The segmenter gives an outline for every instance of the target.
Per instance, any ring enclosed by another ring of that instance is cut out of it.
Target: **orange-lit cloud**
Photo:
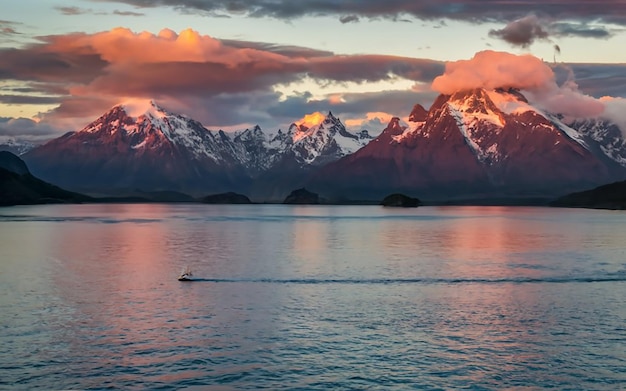
[[[189,29],[184,30],[179,34],[169,29],[163,29],[157,35],[147,32],[136,33],[126,28],[116,28],[110,31],[91,34],[75,34],[54,37],[47,46],[47,50],[60,53],[83,51],[97,53],[101,58],[111,64],[133,63],[138,64],[178,62],[190,62],[197,63],[214,62],[226,64],[233,64],[249,62],[260,59],[274,58],[278,59],[282,57],[270,52],[251,49],[238,49],[225,46],[219,40],[209,36],[201,35],[196,31]]]
[[[385,112],[367,112],[364,117],[346,119],[345,122],[346,127],[353,131],[358,131],[364,129],[368,130],[371,135],[376,136],[386,128],[392,118],[399,116],[397,115]],[[408,116],[401,119],[406,123],[408,120]],[[407,114],[403,112],[402,114]]]
[[[487,51],[478,52],[471,60],[461,60],[447,63],[444,74],[435,78],[432,84],[433,89],[444,94],[451,94],[457,91],[478,88],[493,89],[501,87],[509,87],[534,90],[542,88],[554,81],[554,74],[551,69],[538,58],[531,55],[517,55],[505,52]]]
[[[328,97],[328,102],[332,105],[337,105],[345,102],[345,100],[341,94],[333,94]]]
[[[567,112],[577,111],[579,115],[598,112],[597,100],[581,95],[574,84],[556,85],[554,70],[535,57],[493,52],[479,52],[475,58],[448,64],[445,70],[442,61],[382,55],[337,55],[327,51],[268,43],[218,39],[189,29],[180,32],[164,29],[156,34],[119,28],[94,34],[77,33],[40,37],[37,42],[18,48],[0,48],[0,88],[0,103],[12,105],[28,102],[48,107],[59,104],[54,110],[41,116],[44,124],[53,125],[62,132],[80,129],[112,106],[128,98],[154,99],[165,107],[197,119],[212,129],[259,123],[265,126],[288,125],[305,113],[332,111],[343,118],[363,118],[363,127],[369,130],[388,120],[383,117],[368,117],[368,113],[389,113],[394,116],[406,116],[416,102],[428,107],[434,99],[436,93],[418,88],[437,78],[432,86],[448,92],[461,87],[495,87],[501,84],[533,91],[534,97],[550,110],[563,108]],[[303,80],[333,86],[382,82],[408,78],[416,83],[413,91],[342,92],[314,100],[311,93],[281,92],[279,87]],[[596,96],[608,95],[607,91],[626,94],[614,78],[624,74],[625,66],[578,65],[572,67],[586,75],[581,84],[585,90],[592,88]],[[605,75],[601,80],[594,76],[595,69],[600,69]],[[6,87],[20,84],[20,91]]]
[[[320,112],[313,112],[315,113],[308,114],[298,121],[296,121],[297,124],[309,128],[318,125],[322,123],[326,117],[327,116]]]
[[[515,88],[524,90],[531,102],[546,110],[572,118],[582,118],[600,115],[604,109],[603,103],[596,99],[580,92],[577,85],[573,80],[573,75],[560,86],[556,82],[555,74],[549,66],[538,58],[528,54],[518,55],[504,52],[488,51],[478,52],[471,60],[463,60],[447,63],[444,74],[434,79],[432,89],[444,94],[451,94],[457,91],[481,88],[492,90],[498,88]]]
[[[369,122],[373,120],[377,120],[380,124],[381,123],[387,124],[392,118],[398,116],[389,113],[381,112],[369,112],[365,114],[365,118],[349,119],[345,120],[346,126],[355,127],[361,126],[365,123]]]
[[[251,122],[264,117],[258,110],[279,103],[280,96],[273,94],[275,86],[284,85],[306,78],[318,83],[375,82],[399,78],[428,81],[441,72],[443,64],[437,61],[402,57],[374,55],[335,55],[329,52],[305,48],[232,40],[220,40],[188,29],[178,33],[165,28],[157,34],[146,32],[137,33],[125,28],[118,28],[94,34],[77,33],[40,37],[38,42],[21,48],[0,49],[0,81],[20,83],[30,90],[33,97],[49,96],[46,103],[57,100],[59,106],[43,118],[64,126],[94,118],[124,98],[156,99],[167,107],[187,107],[183,113],[213,125],[227,126],[234,123]],[[274,99],[270,104],[258,101],[261,97]],[[345,104],[337,97],[331,104],[341,105]],[[247,111],[255,114],[247,118],[240,118]],[[243,103],[246,107],[236,107],[235,103]],[[302,116],[302,111],[290,119]]]

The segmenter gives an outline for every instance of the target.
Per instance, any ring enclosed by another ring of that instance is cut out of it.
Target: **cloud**
[[[414,104],[419,103],[429,106],[436,96],[431,93],[421,94],[410,91],[376,91],[378,92],[346,93],[341,95],[341,99],[337,99],[336,94],[330,94],[322,99],[314,99],[310,93],[306,92],[291,95],[274,103],[267,108],[268,115],[275,118],[288,118],[299,117],[303,114],[318,111],[323,112],[330,110],[335,114],[340,114],[347,117],[363,116],[368,112],[384,112],[393,113],[397,116],[405,116],[409,114]]]
[[[54,8],[63,15],[70,16],[75,16],[87,14],[104,15],[108,15],[108,12],[99,11],[95,11],[91,9],[82,8],[73,6],[59,6]],[[146,15],[143,13],[136,12],[130,11],[126,11],[114,10],[110,15],[125,16],[132,16],[136,17]]]
[[[554,0],[550,1],[538,0],[514,1],[490,0],[431,0],[427,1],[405,0],[366,0],[343,2],[324,0],[249,0],[245,1],[219,0],[108,0],[110,2],[122,3],[141,8],[169,6],[184,12],[202,11],[211,14],[220,13],[228,15],[237,15],[253,17],[270,17],[289,20],[293,18],[308,16],[335,16],[340,18],[354,16],[368,18],[387,18],[393,20],[399,20],[404,17],[431,20],[449,19],[475,22],[512,21],[518,19],[532,10],[537,14],[553,20],[593,21],[599,23],[612,23],[626,26],[626,3],[621,0],[603,0],[600,4],[593,0]],[[101,2],[107,0],[91,0]]]
[[[124,11],[114,10],[112,14],[114,15],[123,16],[137,16],[135,17],[144,16],[146,14],[137,12],[129,11]]]
[[[626,139],[626,99],[622,98],[607,97],[603,97],[599,100],[605,105],[605,110],[601,117],[603,117],[614,123],[619,127],[623,134]]]
[[[41,122],[66,131],[80,129],[114,105],[126,99],[155,99],[170,110],[186,114],[212,128],[236,128],[257,124],[269,129],[289,124],[306,113],[329,111],[348,119],[364,118],[366,113],[381,112],[401,117],[408,115],[415,102],[429,107],[437,93],[420,87],[432,83],[441,92],[463,88],[507,86],[530,90],[548,106],[575,108],[569,103],[582,95],[573,84],[564,85],[571,77],[559,69],[552,69],[535,57],[493,52],[479,52],[474,59],[445,64],[429,59],[375,55],[340,55],[317,49],[268,43],[217,39],[188,29],[179,33],[166,29],[156,34],[119,28],[94,34],[77,33],[39,37],[37,42],[17,48],[0,48],[0,100],[6,103],[59,104],[55,109],[42,115]],[[574,64],[571,69],[582,74],[578,79],[580,89],[595,96],[626,94],[625,83],[615,85],[614,80],[626,78],[626,65]],[[344,86],[407,79],[416,82],[413,90],[337,94]],[[280,94],[286,85],[323,84],[328,95],[315,97],[309,92]],[[593,100],[585,103],[594,108]]]
[[[0,49],[0,79],[18,83],[33,93],[20,99],[42,100],[41,96],[59,95],[60,106],[44,117],[57,121],[81,119],[90,114],[98,115],[122,98],[153,98],[158,101],[185,102],[223,102],[225,97],[272,94],[275,86],[284,85],[304,79],[329,84],[378,82],[385,80],[406,79],[424,82],[429,81],[443,70],[443,64],[437,61],[404,57],[371,55],[353,55],[343,56],[310,48],[231,40],[220,40],[188,29],[179,33],[166,29],[157,34],[145,32],[135,33],[128,29],[118,28],[110,31],[92,34],[79,33],[40,37],[38,42],[21,48]],[[213,120],[222,116],[219,112],[207,116],[207,111],[218,111],[217,107],[192,105],[197,110],[188,114]],[[250,110],[251,118],[263,117],[255,110]],[[13,93],[6,93],[5,99],[18,99]]]
[[[11,104],[20,105],[25,104],[34,105],[43,105],[58,104],[60,101],[59,97],[42,96],[34,95],[16,95],[14,94],[10,95],[0,94],[0,103],[5,104]]]
[[[522,18],[515,20],[507,24],[504,28],[497,30],[493,29],[489,31],[489,36],[503,40],[514,46],[527,47],[538,40],[551,41],[553,37],[577,36],[584,38],[610,38],[615,32],[602,26],[591,26],[586,23],[559,22],[557,23],[546,19],[542,19],[534,14],[530,14]]]
[[[54,127],[47,123],[42,123],[31,119],[23,118],[0,118],[0,136],[8,136],[12,138],[18,138],[22,140],[36,141],[50,138],[51,136],[58,135],[59,129]]]
[[[530,102],[537,104],[542,108],[550,112],[563,115],[567,120],[571,119],[595,117],[601,115],[605,109],[605,105],[597,99],[582,93],[578,90],[577,85],[573,84],[559,87],[555,85],[551,88],[543,91],[533,91],[526,93]]]
[[[370,135],[376,137],[384,130],[393,117],[399,117],[399,114],[392,114],[384,112],[367,112],[364,117],[345,119],[345,124],[348,129],[354,132],[357,132],[361,130],[366,129]],[[409,117],[405,113],[401,113],[406,117]]]
[[[91,10],[81,8],[73,6],[60,6],[54,8],[59,11],[61,14],[69,16],[81,15],[84,14],[91,13]]]
[[[527,47],[536,40],[548,40],[549,34],[535,15],[529,15],[521,19],[516,20],[510,23],[502,29],[498,30],[492,30],[489,32],[489,36],[499,38],[511,44],[523,47]]]
[[[0,36],[10,36],[19,35],[20,33],[15,29],[15,25],[21,24],[20,23],[3,20],[0,20]]]
[[[492,90],[498,88],[516,88],[524,91],[531,102],[548,111],[563,115],[569,118],[584,118],[600,115],[604,109],[604,105],[599,100],[580,91],[574,79],[573,71],[568,68],[568,76],[561,85],[557,84],[555,73],[548,65],[532,55],[516,55],[504,52],[484,51],[477,53],[471,60],[463,60],[447,63],[445,73],[434,80],[432,84],[433,89],[444,94],[451,94],[457,91],[481,88]]]
[[[554,72],[539,59],[531,55],[517,55],[505,52],[487,51],[478,52],[471,60],[462,60],[446,63],[444,74],[435,78],[432,84],[433,89],[444,94],[451,94],[457,91],[478,88],[494,89],[501,87],[509,87],[521,89],[538,89],[543,87],[554,80]]]
[[[614,30],[608,29],[604,27],[596,26],[590,26],[586,23],[574,23],[561,22],[557,23],[553,23],[551,26],[552,33],[555,37],[576,36],[584,38],[593,38],[604,39],[609,38],[614,35]]]
[[[356,15],[344,15],[339,18],[340,22],[343,24],[354,22],[359,22],[360,18]]]
[[[18,34],[18,33],[14,28],[8,27],[4,27],[0,28],[0,35],[11,35]]]
[[[269,52],[293,58],[302,57],[306,58],[321,57],[330,57],[334,55],[333,52],[298,46],[290,45],[283,45],[271,43],[223,39],[220,41],[226,46],[238,49],[251,49]]]
[[[553,68],[557,77],[557,83],[561,84],[574,74],[580,89],[586,93],[597,98],[605,96],[609,96],[626,98],[626,64],[568,64],[567,68],[559,67]]]

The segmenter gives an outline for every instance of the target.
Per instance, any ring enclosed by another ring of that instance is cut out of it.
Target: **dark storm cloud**
[[[93,0],[128,4],[141,8],[168,6],[184,11],[202,11],[212,13],[221,13],[259,17],[271,17],[283,19],[298,17],[328,15],[340,17],[353,16],[371,18],[387,18],[397,20],[402,17],[409,16],[420,19],[450,19],[476,22],[495,21],[512,21],[523,17],[531,11],[538,15],[561,20],[565,19],[608,22],[626,26],[626,3],[622,0],[494,0],[372,0],[350,1],[324,0],[206,0]]]

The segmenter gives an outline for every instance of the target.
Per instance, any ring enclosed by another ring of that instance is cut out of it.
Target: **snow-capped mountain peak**
[[[293,141],[293,149],[295,157],[302,164],[311,165],[320,165],[337,159],[352,153],[364,146],[373,139],[366,131],[361,131],[358,135],[349,132],[339,118],[334,116],[330,111],[326,116],[319,112],[306,115],[302,120],[291,125],[288,132],[291,136]]]
[[[136,100],[117,105],[77,133],[81,137],[88,137],[89,141],[84,142],[115,143],[120,146],[126,144],[133,151],[159,150],[165,145],[176,150],[189,152],[197,159],[208,158],[216,162],[221,160],[220,154],[214,147],[215,135],[210,132],[198,122],[186,116],[169,112],[153,100]]]
[[[458,122],[468,128],[476,127],[480,123],[490,123],[499,127],[504,126],[504,120],[501,111],[493,102],[489,93],[483,89],[476,89],[474,90],[458,92],[452,95],[448,102],[448,106],[452,114],[456,117]],[[499,94],[492,90],[492,95],[498,96]]]
[[[120,104],[121,108],[132,118],[137,119],[142,116],[153,117],[157,118],[162,117],[169,115],[170,114],[153,99],[148,100],[131,100]]]

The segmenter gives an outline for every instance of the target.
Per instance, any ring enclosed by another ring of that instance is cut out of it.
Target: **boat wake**
[[[219,283],[248,283],[271,284],[303,284],[307,285],[328,284],[382,285],[389,284],[416,284],[431,285],[440,284],[445,285],[468,284],[533,284],[552,283],[556,284],[571,283],[589,283],[626,282],[626,273],[620,273],[613,275],[578,277],[546,277],[534,278],[518,277],[496,278],[401,278],[351,279],[324,279],[306,278],[284,279],[260,278],[196,278],[192,281]]]

